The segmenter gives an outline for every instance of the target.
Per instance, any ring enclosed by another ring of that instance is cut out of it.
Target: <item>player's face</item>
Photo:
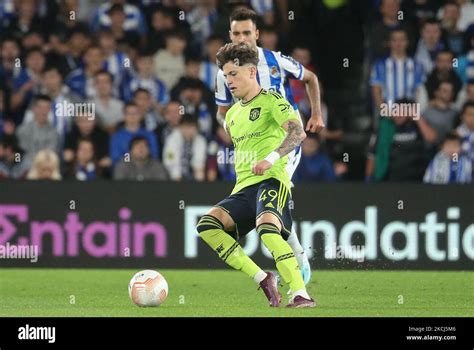
[[[230,26],[229,36],[233,44],[240,43],[244,42],[248,44],[253,48],[256,48],[257,45],[257,41],[259,37],[259,32],[254,24],[251,20],[247,20],[243,21],[233,21]]]
[[[238,98],[242,98],[246,96],[252,84],[252,80],[255,79],[255,67],[251,66],[239,66],[232,62],[228,62],[223,66],[223,70],[224,76],[226,80],[230,90],[233,95]]]

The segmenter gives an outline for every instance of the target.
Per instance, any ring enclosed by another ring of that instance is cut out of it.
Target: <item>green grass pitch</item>
[[[286,309],[286,287],[280,288],[284,298],[282,308],[269,308],[262,291],[257,291],[255,283],[240,272],[229,270],[160,270],[169,283],[169,296],[162,306],[155,308],[140,308],[134,305],[129,298],[127,288],[129,280],[137,270],[85,269],[0,269],[0,316],[100,316],[104,317],[117,316],[256,316],[357,316],[474,316],[472,293],[474,289],[474,272],[380,271],[314,271],[308,290],[320,305],[313,309]]]

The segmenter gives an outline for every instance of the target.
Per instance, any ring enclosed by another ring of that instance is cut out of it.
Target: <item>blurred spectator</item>
[[[186,40],[184,35],[180,32],[171,32],[166,34],[165,39],[165,49],[160,49],[154,56],[154,70],[156,77],[164,83],[168,90],[171,90],[185,72],[185,62],[184,51],[186,47]]]
[[[457,111],[453,110],[450,106],[453,95],[453,86],[450,81],[440,82],[435,93],[435,97],[430,103],[429,107],[422,112],[422,116],[426,121],[437,133],[436,143],[440,143],[445,137],[448,132],[453,129],[455,119],[457,115]]]
[[[159,124],[155,131],[155,132],[159,145],[160,154],[159,159],[162,160],[162,154],[164,147],[164,142],[173,131],[179,127],[182,115],[184,112],[184,107],[177,101],[171,101],[165,106],[163,114],[165,123]]]
[[[38,10],[36,0],[22,0],[16,2],[15,5],[16,11],[14,16],[11,20],[6,30],[7,32],[18,40],[22,38],[22,36],[31,31],[45,32],[46,28],[41,20],[37,14]]]
[[[155,134],[147,130],[141,126],[140,114],[137,106],[133,103],[127,103],[124,108],[124,126],[116,131],[112,136],[110,143],[110,153],[113,164],[115,164],[120,161],[125,154],[129,152],[129,148],[131,139],[136,136],[143,136],[148,140],[150,148],[151,157],[154,159],[158,158],[159,151]]]
[[[176,29],[175,17],[173,13],[167,7],[162,7],[154,10],[151,16],[151,27],[149,35],[149,38],[153,38],[153,40],[148,40],[147,45],[147,49],[151,52],[155,52],[161,49],[165,48],[165,33],[172,31]]]
[[[474,22],[473,17],[474,19],[474,4],[469,0],[454,0],[456,1],[451,0],[451,2],[456,2],[459,7],[459,11],[460,15],[457,24],[457,29],[460,31],[464,31],[468,26]],[[438,18],[442,18],[444,8],[440,8],[438,12]]]
[[[108,72],[104,70],[98,71],[95,76],[95,87],[97,94],[89,102],[95,104],[95,109],[98,119],[97,123],[104,128],[110,133],[112,133],[116,130],[118,123],[123,121],[123,102],[112,95],[113,85],[113,76]]]
[[[217,0],[203,0],[196,3],[191,11],[186,14],[186,19],[190,26],[190,29],[192,33],[193,49],[198,52],[202,52],[204,48],[204,45],[207,39],[212,33],[213,27],[218,17],[216,6]]]
[[[84,29],[80,28],[76,28],[70,34],[66,43],[67,46],[66,51],[63,55],[63,60],[61,63],[61,68],[66,76],[73,71],[77,69],[82,67],[83,63],[83,55],[84,53],[90,45],[90,40],[88,36],[88,32]]]
[[[119,91],[127,75],[130,70],[130,66],[131,62],[126,53],[117,49],[116,41],[111,31],[104,30],[104,31],[99,32],[99,45],[103,52],[105,58],[105,62],[108,72],[110,72],[113,77],[114,94],[117,98],[119,95]]]
[[[459,5],[455,2],[448,2],[443,6],[442,11],[442,15],[441,24],[448,47],[451,52],[453,52],[454,56],[457,56],[463,52],[464,40],[463,36],[463,32],[458,29],[458,22],[460,18],[460,10]]]
[[[222,126],[218,126],[215,140],[211,141],[208,146],[208,157],[206,169],[207,169],[207,181],[215,181],[218,179],[222,181],[236,181],[236,176],[234,164],[234,149],[231,137],[227,133]]]
[[[95,157],[94,146],[91,140],[87,139],[80,139],[77,145],[77,149],[75,153],[74,161],[70,163],[66,172],[66,177],[73,178],[80,181],[85,181],[94,180],[100,176],[100,168],[96,164]]]
[[[177,99],[184,107],[185,113],[195,116],[198,122],[198,131],[209,140],[212,136],[216,128],[215,118],[214,105],[204,98],[205,91],[206,87],[204,85],[199,79],[191,78],[182,78],[173,90],[171,94],[173,99]],[[211,93],[207,93],[206,96],[211,96]]]
[[[153,99],[151,93],[146,89],[140,88],[135,91],[133,97],[133,101],[137,106],[140,114],[140,118],[143,122],[147,130],[152,131],[156,129],[158,125],[165,122],[159,111],[163,111],[163,106],[158,103]]]
[[[127,4],[125,0],[113,0],[101,5],[96,11],[91,22],[92,29],[96,31],[100,29],[110,29],[118,43],[133,44],[139,42],[144,43],[144,37],[147,32],[146,22],[140,10],[137,6],[131,4]]]
[[[296,79],[291,79],[289,80],[295,103],[298,105],[298,109],[302,115],[311,115],[311,106],[306,91],[306,86],[304,82],[300,80]],[[296,61],[301,63],[306,69],[314,73],[315,69],[311,62],[311,51],[306,47],[302,47],[296,46],[293,50],[291,55]],[[323,102],[321,106],[322,110],[324,123],[327,125],[327,109],[323,111]]]
[[[423,66],[425,74],[429,74],[434,67],[434,63],[438,52],[445,49],[446,45],[443,41],[441,36],[442,34],[440,23],[435,20],[431,19],[426,21],[423,25],[421,29],[421,38],[419,39],[415,55],[415,59],[420,62]]]
[[[207,59],[200,63],[199,77],[204,83],[210,91],[215,91],[216,85],[216,81],[218,69],[216,62],[216,55],[220,47],[224,46],[224,40],[219,36],[215,35],[211,35],[207,40],[206,45],[206,51]]]
[[[66,83],[70,88],[74,92],[83,98],[91,99],[98,95],[94,85],[94,76],[105,67],[105,63],[102,50],[99,46],[91,46],[86,49],[84,56],[84,68],[79,68],[70,73],[66,80]]]
[[[110,167],[112,163],[109,154],[109,134],[98,125],[96,119],[83,115],[78,115],[74,117],[74,124],[71,131],[67,135],[63,153],[63,157],[64,161],[69,163],[73,161],[77,150],[79,141],[82,139],[90,139],[94,146],[94,155],[98,163],[97,165],[103,169]]]
[[[462,81],[456,73],[453,68],[453,54],[449,51],[444,50],[437,53],[435,64],[435,67],[431,73],[427,78],[425,85],[428,96],[430,100],[434,98],[434,94],[439,85],[443,81],[449,81],[453,86],[453,99],[455,101],[462,86]]]
[[[59,169],[59,159],[56,153],[48,149],[43,149],[38,152],[35,157],[31,168],[26,177],[27,179],[32,180],[61,180],[61,175]]]
[[[80,0],[67,0],[65,1],[59,1],[59,6],[58,10],[49,39],[51,44],[62,53],[66,52],[67,46],[64,44],[74,29],[83,29],[87,28],[87,24],[79,17],[84,0],[80,5]]]
[[[393,102],[402,98],[415,98],[418,89],[423,82],[423,69],[421,64],[413,59],[407,56],[408,41],[406,32],[397,28],[390,33],[390,56],[375,62],[372,70],[370,83],[372,87],[372,96],[375,107],[380,108],[383,102]]]
[[[461,113],[461,119],[462,123],[456,130],[461,139],[461,146],[462,152],[466,154],[474,165],[474,102],[469,102],[465,104]]]
[[[139,88],[148,90],[152,96],[154,103],[154,108],[160,111],[163,105],[167,103],[169,99],[167,89],[164,83],[155,76],[153,69],[153,58],[150,52],[142,51],[136,60],[136,64],[137,72],[130,77],[125,83],[123,90],[123,96],[126,101],[130,101],[133,97],[133,93]]]
[[[322,151],[321,152],[319,139],[317,135],[312,133],[309,133],[307,138],[303,142],[301,149],[302,153],[300,163],[294,175],[294,181],[334,181],[336,178],[332,162],[328,155]]]
[[[35,94],[39,92],[39,87],[41,80],[41,75],[45,65],[45,57],[40,48],[36,47],[29,50],[25,55],[25,61],[26,67],[23,67],[19,75],[13,81],[13,86],[14,92],[11,97],[11,109],[18,114],[16,114],[18,123],[22,121],[23,115],[33,96]]]
[[[51,109],[48,115],[48,121],[57,131],[60,137],[60,145],[63,146],[65,138],[71,127],[71,116],[68,116],[66,112],[63,108],[65,104],[78,103],[80,100],[79,96],[73,94],[67,86],[63,84],[63,77],[56,67],[51,66],[46,68],[43,73],[40,88],[41,92],[49,96],[52,100]],[[33,118],[33,112],[29,110],[26,111],[23,123],[30,122]]]
[[[279,51],[277,50],[278,44],[278,34],[275,28],[271,27],[265,27],[260,30],[260,32],[259,41],[262,48],[273,51]]]
[[[441,145],[440,151],[436,155],[431,161],[425,173],[423,180],[426,183],[438,184],[459,183],[470,183],[472,175],[472,164],[470,159],[465,155],[461,153],[461,142],[459,136],[455,132],[447,134]]]
[[[275,8],[272,0],[250,0],[250,4],[255,11],[259,17],[263,18],[263,21],[265,25],[274,25],[275,23]]]
[[[45,95],[37,95],[33,101],[32,110],[34,115],[33,120],[23,124],[17,129],[17,135],[20,146],[25,152],[25,161],[31,162],[37,153],[41,150],[48,149],[57,152],[59,149],[59,135],[54,127],[48,122],[48,117],[51,107],[51,99]]]
[[[18,142],[15,136],[3,136],[0,140],[0,179],[20,179],[24,177],[29,169],[28,164],[22,160],[22,151],[18,145]]]
[[[377,137],[375,144],[373,161],[375,162],[374,167],[369,166],[370,169],[375,168],[374,175],[375,180],[380,181],[384,180],[391,181],[421,181],[427,165],[428,161],[425,143],[432,144],[436,139],[436,133],[427,123],[423,118],[417,118],[413,115],[401,115],[391,118],[385,117],[380,119]],[[414,104],[414,100],[402,99],[395,102],[399,104]],[[372,175],[369,169],[368,176]]]
[[[435,18],[439,6],[438,4],[438,0],[416,0],[412,1],[402,1],[402,10],[404,14],[406,14],[408,18],[404,19],[415,22],[417,26],[421,28],[426,22],[430,21]]]
[[[405,31],[408,36],[404,39],[411,38],[412,42],[406,42],[406,51],[411,52],[416,42],[413,40],[416,36],[414,30],[409,22],[404,20],[400,20],[400,0],[382,0],[380,3],[380,9],[381,19],[374,22],[369,30],[369,36],[371,55],[372,59],[382,58],[390,54],[391,49],[389,44],[390,40],[390,33],[397,29]],[[408,47],[410,43],[410,49]]]
[[[466,83],[463,88],[460,92],[457,100],[454,107],[457,110],[461,110],[466,102],[474,102],[474,80],[471,82]]]
[[[20,74],[21,70],[21,66],[17,60],[20,56],[20,49],[17,42],[12,38],[5,38],[2,42],[0,48],[0,79],[7,83],[5,84],[8,88],[12,88],[13,79],[17,78]]]
[[[140,181],[147,180],[167,180],[168,176],[165,168],[161,162],[150,157],[150,150],[147,138],[140,136],[136,136],[131,140],[130,149],[131,157],[129,161],[122,160],[114,169],[114,180],[136,180]]]
[[[0,28],[4,28],[8,27],[10,22],[14,18],[15,14],[14,0],[5,0],[1,2],[0,3]]]
[[[474,82],[474,23],[467,28],[465,35],[465,54],[461,55],[458,60],[458,64],[455,65],[456,71],[461,78],[464,83]]]
[[[198,125],[196,117],[186,114],[181,118],[180,126],[171,133],[165,141],[163,156],[163,162],[172,180],[177,181],[185,180],[204,181],[205,177],[206,153],[206,139],[198,133]]]

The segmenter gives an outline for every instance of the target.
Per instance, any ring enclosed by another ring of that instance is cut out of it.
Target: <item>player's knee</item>
[[[202,238],[202,234],[207,231],[212,230],[218,229],[223,230],[224,226],[222,222],[216,217],[212,215],[206,214],[201,217],[196,227],[196,230]]]
[[[257,227],[261,225],[262,224],[267,224],[265,223],[271,224],[277,227],[281,230],[281,223],[278,217],[274,214],[270,212],[266,212],[259,216],[256,221],[256,225]]]
[[[259,236],[261,237],[266,234],[275,234],[280,235],[281,233],[281,225],[280,227],[272,223],[267,222],[263,222],[256,227],[256,230]]]

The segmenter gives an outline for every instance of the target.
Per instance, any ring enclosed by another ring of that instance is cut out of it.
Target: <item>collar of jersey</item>
[[[262,87],[257,95],[256,95],[251,99],[246,102],[243,102],[243,100],[240,100],[241,107],[242,106],[246,106],[253,101],[259,96],[260,96],[264,89]]]

